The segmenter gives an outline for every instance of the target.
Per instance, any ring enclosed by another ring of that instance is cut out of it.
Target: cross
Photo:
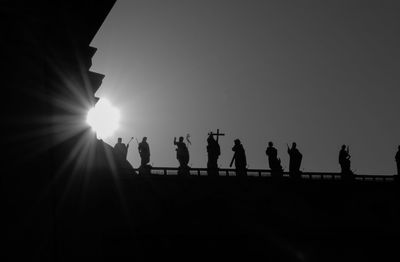
[[[216,133],[210,132],[209,135],[214,136],[214,135],[217,136],[216,140],[218,144],[219,135],[220,136],[225,136],[225,134],[221,133],[219,133],[219,129],[218,128]]]

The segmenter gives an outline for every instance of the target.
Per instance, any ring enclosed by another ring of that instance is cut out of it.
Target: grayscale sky
[[[370,174],[394,174],[396,169],[394,158],[400,139],[400,1],[355,1],[349,0],[319,1],[280,0],[256,1],[230,1],[119,0],[91,44],[98,49],[91,70],[107,75],[96,96],[107,98],[121,110],[121,128],[107,142],[114,145],[118,136],[126,142],[131,137],[148,137],[153,166],[177,166],[173,137],[191,135],[190,162],[191,167],[207,167],[206,143],[207,133],[218,128],[227,135],[220,140],[222,154],[219,161],[219,167],[228,167],[232,154],[233,139],[240,138],[246,151],[249,168],[269,168],[265,152],[268,141],[274,141],[284,168],[288,170],[288,156],[285,143],[296,142],[303,155],[302,169],[306,171],[339,171],[338,152],[342,144],[349,144],[353,170],[357,173]],[[128,152],[128,159],[136,168],[140,162],[135,141]]]

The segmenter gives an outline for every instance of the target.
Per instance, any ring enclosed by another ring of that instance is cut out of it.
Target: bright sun
[[[120,113],[118,109],[112,106],[110,102],[106,99],[101,98],[96,104],[95,107],[91,108],[88,113],[87,118],[87,122],[96,133],[99,139],[103,139],[111,136],[119,127]]]

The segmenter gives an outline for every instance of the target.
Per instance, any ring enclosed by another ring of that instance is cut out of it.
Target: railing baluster
[[[304,172],[300,175],[302,179],[315,180],[342,180],[345,178],[342,173],[337,173],[325,172],[327,173],[319,172]],[[360,175],[354,175],[353,178],[354,181],[371,182],[390,182],[397,181],[396,175],[387,176],[371,175]],[[169,173],[177,175],[179,168],[159,167],[154,167],[150,170],[150,174],[155,175],[162,175],[167,176],[169,171],[172,171]],[[260,177],[267,176],[271,177],[271,170],[267,169],[247,169],[247,176],[256,176]],[[231,168],[217,169],[217,176],[223,176],[224,174],[229,177],[231,172],[234,174],[235,169]],[[202,172],[208,176],[207,169],[203,168],[191,168],[190,174],[193,175],[202,176]],[[284,172],[282,177],[288,177],[290,180],[290,175],[288,175],[288,172]],[[139,170],[135,168],[134,171],[139,173]]]

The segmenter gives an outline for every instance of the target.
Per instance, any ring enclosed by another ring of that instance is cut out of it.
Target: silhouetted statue
[[[208,142],[207,148],[208,158],[207,167],[208,171],[208,175],[218,175],[218,159],[220,155],[220,148],[219,144],[214,138],[212,133],[210,133],[207,139],[207,144]]]
[[[395,160],[397,165],[397,175],[400,175],[400,144],[398,147],[398,150],[395,156]]]
[[[339,153],[339,163],[341,167],[341,173],[347,177],[348,178],[350,178],[353,174],[350,167],[351,165],[350,157],[351,159],[351,157],[349,153],[349,147],[348,145],[346,149],[346,145],[342,145],[341,149]]]
[[[287,151],[289,155],[290,159],[289,164],[289,172],[291,177],[294,178],[300,178],[301,171],[300,170],[301,163],[302,159],[302,155],[297,148],[297,146],[295,142],[293,144],[292,142],[292,146],[290,149],[288,145],[287,147]]]
[[[188,175],[189,173],[189,169],[188,165],[189,161],[189,153],[188,149],[186,145],[183,141],[184,141],[184,138],[183,137],[179,137],[179,141],[177,142],[175,136],[174,141],[174,145],[176,145],[177,146],[176,151],[177,152],[176,156],[180,164],[178,174],[181,175]]]
[[[149,146],[147,142],[147,137],[143,137],[141,142],[138,144],[138,148],[139,154],[141,158],[141,165],[142,167],[146,165],[150,162],[150,151]]]
[[[150,150],[149,146],[147,142],[147,137],[143,137],[141,142],[139,143],[138,144],[138,151],[141,158],[141,164],[139,168],[138,167],[139,175],[150,175],[151,173],[151,169],[152,167],[148,164],[150,161]]]
[[[234,141],[234,145],[232,149],[234,151],[234,155],[230,164],[230,168],[232,166],[233,162],[235,163],[236,171],[236,175],[239,176],[246,176],[247,174],[246,170],[247,162],[246,158],[245,151],[239,139],[235,139]]]
[[[126,145],[123,143],[122,142],[122,138],[118,138],[118,142],[115,144],[114,149],[114,155],[116,156],[117,160],[121,162],[122,161],[126,160],[127,156],[127,152],[130,144]]]
[[[278,157],[278,152],[276,148],[274,147],[272,142],[269,142],[266,151],[266,155],[268,156],[269,166],[271,170],[271,175],[274,176],[278,176],[282,175],[283,170],[281,165],[281,161]]]

